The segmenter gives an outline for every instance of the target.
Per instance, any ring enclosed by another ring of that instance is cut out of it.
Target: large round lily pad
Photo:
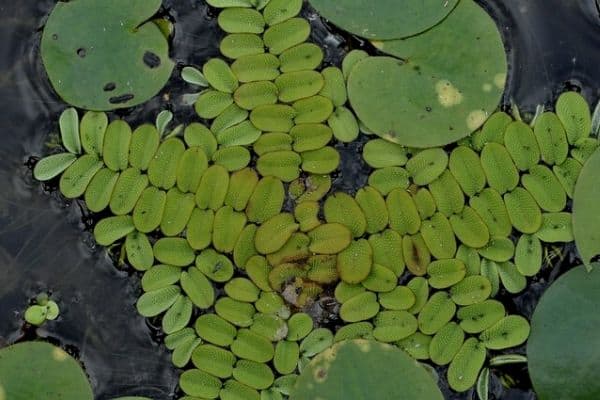
[[[311,362],[301,373],[289,400],[312,400],[316,399],[331,400],[359,400],[382,399],[407,400],[443,400],[443,396],[429,373],[405,352],[394,346],[373,341],[361,340],[353,340],[338,343],[317,356]]]
[[[44,29],[41,45],[42,59],[52,85],[61,98],[71,105],[90,110],[108,110],[136,105],[146,101],[158,93],[170,77],[174,64],[169,58],[168,42],[158,26],[152,22],[143,23],[160,9],[161,0],[72,0],[68,2],[58,2],[51,14]]]
[[[531,324],[531,333],[527,349],[530,376],[537,394],[540,400],[554,400],[558,399],[581,400],[597,399],[600,393],[600,381],[597,374],[600,369],[600,315],[598,308],[600,297],[600,270],[596,267],[590,274],[582,267],[577,267],[558,279],[543,296],[534,313]]]
[[[451,14],[440,24],[422,34],[403,40],[385,41],[378,44],[381,50],[396,57],[368,57],[357,63],[350,73],[348,84],[349,99],[360,120],[372,131],[385,139],[407,146],[423,148],[444,145],[461,139],[480,127],[499,104],[506,80],[507,66],[505,51],[500,34],[494,22],[485,11],[471,0],[462,0]]]
[[[584,165],[577,180],[573,197],[573,231],[574,237],[578,251],[585,265],[589,267],[591,262],[592,258],[600,254],[600,231],[598,227],[600,226],[600,180],[598,174],[600,170],[600,150],[596,150],[594,154],[590,157]]]
[[[63,350],[50,344],[42,342],[25,342],[0,349],[0,399],[15,400],[31,400],[35,399],[54,400],[92,400],[93,396],[91,388],[86,376],[79,364]]]
[[[403,0],[400,5],[398,0],[314,0],[310,0],[311,5],[323,16],[344,30],[365,38],[381,40],[399,39],[420,33],[430,28],[438,23],[450,13],[457,4],[458,0],[441,1],[437,0]]]

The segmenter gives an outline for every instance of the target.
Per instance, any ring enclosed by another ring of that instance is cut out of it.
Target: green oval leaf
[[[77,159],[76,155],[69,153],[61,153],[42,158],[35,166],[33,172],[35,179],[42,181],[47,181],[59,175],[69,167]]]
[[[188,83],[203,87],[208,87],[209,84],[205,77],[200,70],[193,67],[187,66],[182,69],[181,75],[182,79]]]
[[[79,129],[79,117],[76,110],[73,108],[69,108],[64,110],[59,119],[59,124],[61,135],[61,139],[64,146],[70,153],[78,154],[81,153],[81,143]]]

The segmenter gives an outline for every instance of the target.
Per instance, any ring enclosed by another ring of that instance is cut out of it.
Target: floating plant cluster
[[[48,320],[50,321],[58,318],[60,311],[58,304],[54,301],[50,299],[46,293],[42,293],[35,298],[35,303],[27,308],[24,315],[24,319],[29,323],[33,325],[41,325]]]
[[[539,112],[530,124],[496,110],[507,73],[503,46],[493,20],[471,0],[450,1],[425,23],[393,24],[373,33],[339,9],[339,15],[325,9],[330,2],[312,0],[313,5],[340,26],[374,41],[379,49],[399,58],[370,56],[364,51],[350,51],[341,67],[320,68],[324,52],[309,41],[311,25],[299,16],[303,0],[207,0],[210,5],[220,9],[218,24],[227,34],[219,47],[224,58],[209,59],[201,70],[186,66],[182,75],[188,82],[207,87],[195,100],[195,110],[202,121],[167,132],[169,113],[161,113],[155,125],[145,124],[134,129],[121,119],[110,121],[104,112],[88,111],[82,117],[71,107],[62,113],[59,123],[64,153],[50,155],[36,163],[33,175],[42,182],[59,177],[59,189],[67,199],[83,198],[88,209],[103,216],[93,229],[97,244],[121,247],[122,258],[143,274],[138,313],[160,322],[174,365],[185,370],[178,381],[185,399],[261,400],[302,399],[312,390],[303,373],[323,385],[334,357],[362,351],[373,342],[351,342],[345,350],[338,342],[359,339],[378,340],[377,349],[391,354],[399,348],[423,363],[446,366],[450,388],[463,393],[475,385],[489,352],[523,345],[531,330],[525,317],[510,314],[495,295],[522,292],[543,265],[544,243],[567,243],[575,240],[569,206],[582,166],[597,149],[589,107],[581,95],[570,91],[560,96],[553,112]],[[331,192],[331,175],[341,161],[333,143],[355,141],[360,127],[381,137],[367,141],[361,156],[372,169],[367,185],[353,194]],[[320,325],[314,310],[323,298],[334,300],[338,323],[332,330]],[[301,394],[292,393],[297,380],[308,388]],[[383,14],[398,7],[392,3],[376,11]],[[408,7],[417,12],[421,2],[411,1]],[[442,396],[434,385],[430,399]],[[439,52],[425,43],[441,43]],[[349,99],[361,122],[347,106]],[[414,376],[427,375],[419,366]],[[455,146],[438,147],[461,139]]]

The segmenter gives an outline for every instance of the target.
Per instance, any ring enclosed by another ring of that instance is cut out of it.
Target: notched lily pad
[[[135,0],[124,2],[117,0],[73,0],[57,3],[46,24],[41,43],[42,59],[52,85],[61,98],[70,104],[84,109],[97,110],[109,110],[133,106],[145,102],[156,94],[167,82],[174,66],[168,55],[169,50],[167,40],[156,23],[143,23],[157,12],[161,4],[161,0]]]
[[[384,40],[398,39],[414,35],[425,31],[435,25],[447,16],[454,8],[458,0],[443,1],[433,0],[415,0],[403,1],[401,7],[396,0],[380,0],[376,2],[368,0],[337,1],[333,0],[310,0],[311,4],[315,7],[320,14],[341,28],[364,38]]]
[[[386,139],[403,145],[422,148],[443,145],[459,140],[480,127],[497,106],[505,84],[507,65],[504,48],[499,31],[490,16],[472,0],[461,1],[446,20],[423,34],[402,40],[377,42],[379,49],[395,57],[369,57],[357,63],[352,70],[348,79],[348,92],[350,101],[359,119],[374,133]]]

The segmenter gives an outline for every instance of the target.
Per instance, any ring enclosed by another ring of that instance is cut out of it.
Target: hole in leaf
[[[150,68],[156,68],[160,66],[161,62],[161,60],[159,56],[154,53],[147,51],[144,55],[143,59],[144,63],[145,64]]]
[[[84,48],[79,48],[77,51],[77,55],[82,58],[85,58],[86,56],[86,49]]]
[[[119,104],[128,102],[132,100],[135,96],[132,94],[124,94],[124,95],[112,97],[108,101],[112,104]]]
[[[116,84],[113,82],[108,82],[103,88],[103,90],[107,92],[114,91],[116,88]]]

